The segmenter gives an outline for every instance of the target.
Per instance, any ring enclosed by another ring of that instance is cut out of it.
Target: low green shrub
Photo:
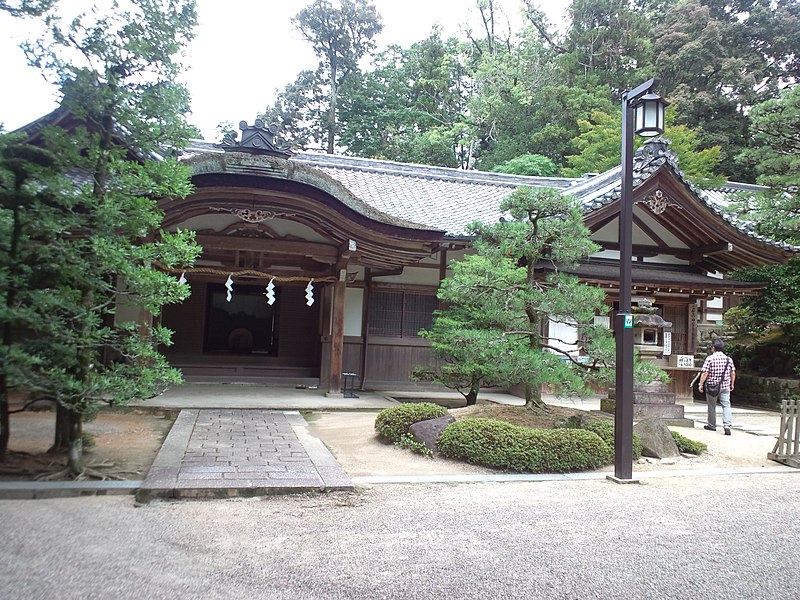
[[[707,444],[687,438],[677,432],[672,431],[671,433],[680,452],[699,455],[707,450]]]
[[[378,414],[375,421],[375,429],[380,436],[392,442],[399,442],[404,433],[408,433],[409,427],[414,423],[440,417],[447,415],[447,409],[439,405],[425,402],[427,403],[411,403],[401,404],[385,409]]]
[[[433,451],[424,444],[416,440],[412,435],[407,433],[402,435],[399,441],[394,443],[398,446],[427,457],[433,457]]]
[[[568,472],[594,469],[609,463],[612,457],[610,449],[599,436],[590,431],[579,429],[532,429],[493,419],[475,418],[460,420],[450,424],[438,438],[438,450],[445,456],[476,464],[515,471],[539,473],[550,472]]]
[[[612,461],[614,453],[614,432],[615,430],[614,423],[609,420],[604,419],[594,421],[585,426],[586,429],[595,433],[608,445],[612,454]],[[642,449],[641,438],[635,431],[633,434],[633,446],[632,451],[633,459],[637,460],[641,457]]]

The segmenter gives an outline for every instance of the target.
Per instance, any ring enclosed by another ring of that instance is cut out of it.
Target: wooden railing
[[[796,398],[784,399],[782,403],[781,412],[781,421],[779,437],[772,452],[768,453],[768,458],[796,468],[800,468],[800,399]]]

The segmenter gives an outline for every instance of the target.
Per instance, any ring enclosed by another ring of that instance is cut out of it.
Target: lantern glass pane
[[[645,137],[650,137],[663,133],[663,105],[660,98],[654,99],[642,99],[642,100],[635,108],[636,133]]]

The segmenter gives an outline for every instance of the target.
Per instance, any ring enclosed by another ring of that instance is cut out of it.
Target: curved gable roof
[[[466,226],[473,221],[496,222],[503,215],[499,208],[501,201],[519,186],[568,188],[573,180],[565,178],[531,177],[462,170],[338,156],[303,153],[291,157],[293,162],[315,167],[341,183],[364,201],[386,213],[417,223],[422,223],[446,231],[449,236],[466,236]]]
[[[441,231],[450,237],[466,237],[468,224],[474,221],[497,222],[503,215],[499,208],[501,201],[519,186],[553,187],[578,198],[588,218],[595,212],[607,212],[610,205],[618,201],[621,194],[621,167],[616,167],[598,175],[577,179],[520,176],[417,165],[370,159],[304,152],[289,156],[283,177],[303,182],[327,191],[354,210],[377,221],[403,227]],[[707,229],[712,228],[715,219],[722,220],[719,238],[725,238],[724,228],[728,227],[728,236],[749,249],[735,259],[738,265],[759,263],[765,260],[783,260],[791,253],[800,252],[800,248],[758,235],[753,224],[743,221],[727,210],[726,195],[739,184],[729,184],[731,190],[705,191],[693,185],[679,170],[677,156],[665,138],[654,138],[646,142],[636,153],[633,172],[635,193],[657,185],[659,181],[680,192],[692,206],[693,215],[703,214]],[[196,154],[225,154],[218,146],[202,142],[189,150]],[[710,270],[737,268],[713,258],[707,265]],[[267,172],[261,173],[251,167],[251,174],[276,175]],[[189,158],[190,162],[201,159]]]
[[[727,209],[731,194],[740,191],[765,190],[760,186],[730,183],[718,190],[704,190],[696,186],[686,179],[683,172],[679,170],[677,154],[669,147],[670,141],[660,136],[647,141],[635,154],[633,168],[633,184],[634,190],[649,181],[659,170],[667,170],[680,183],[690,190],[693,196],[711,212],[741,233],[768,246],[791,252],[800,252],[800,248],[784,242],[772,240],[756,232],[754,223],[744,221]],[[569,192],[580,200],[587,215],[619,200],[621,196],[621,167],[618,166],[574,186]]]

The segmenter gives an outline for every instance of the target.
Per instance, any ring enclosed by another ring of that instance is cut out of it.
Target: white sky
[[[191,121],[201,129],[206,139],[214,140],[216,124],[226,120],[236,124],[242,119],[250,122],[273,101],[277,92],[294,79],[300,70],[316,68],[318,61],[308,43],[304,42],[289,20],[313,0],[197,0],[199,23],[194,41],[188,49],[185,63],[189,67],[185,79],[192,97]],[[55,88],[45,82],[38,71],[28,66],[18,43],[31,36],[32,25],[0,12],[0,80],[4,84],[0,93],[0,122],[11,131],[46,114],[57,106]],[[465,23],[470,22],[477,32],[479,24],[472,0],[373,0],[384,22],[384,29],[377,39],[379,50],[392,43],[406,47],[426,37],[435,23],[440,23],[446,35],[459,35]],[[570,0],[540,0],[553,23],[563,24],[562,13]],[[518,19],[518,0],[505,0],[504,5],[511,19]],[[74,1],[83,10],[104,2]]]

